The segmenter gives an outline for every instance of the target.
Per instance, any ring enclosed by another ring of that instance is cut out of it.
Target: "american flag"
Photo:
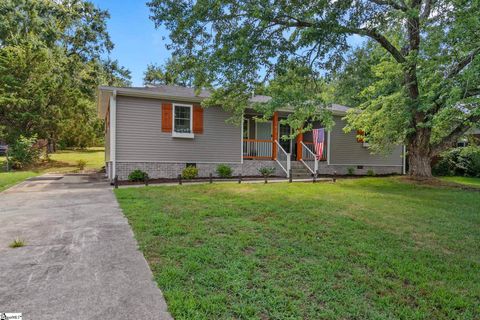
[[[323,153],[324,149],[325,133],[324,128],[319,128],[321,129],[313,129],[313,134],[314,146],[317,160],[321,160]]]

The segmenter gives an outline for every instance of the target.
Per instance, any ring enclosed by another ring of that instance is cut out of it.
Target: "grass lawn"
[[[87,164],[86,165],[86,169],[99,169],[105,165],[104,158],[104,148],[90,148],[86,150],[69,150],[59,151],[56,153],[50,155],[51,160],[64,164],[61,168],[64,170],[75,170],[77,167],[77,160],[85,160]]]
[[[20,171],[18,172],[0,172],[0,191],[2,191],[18,183],[23,181],[28,178],[35,176],[39,174],[38,172],[30,171]]]
[[[4,190],[28,178],[45,173],[52,172],[59,172],[63,173],[70,172],[74,172],[78,170],[77,165],[77,161],[81,159],[87,161],[86,170],[99,170],[104,164],[104,148],[90,148],[85,150],[73,150],[61,151],[50,155],[51,161],[43,163],[37,167],[29,169],[28,171],[21,171],[1,172],[4,168],[5,157],[0,157],[0,191]]]
[[[191,185],[117,189],[115,193],[157,281],[165,296],[171,313],[177,319],[480,319],[480,193],[446,188],[437,188],[404,183],[396,178],[366,178],[314,184],[299,183]]]
[[[458,183],[458,184],[462,184],[470,186],[479,187],[480,189],[480,178],[466,177],[456,176],[452,176],[450,177],[439,177],[440,179],[444,181]]]

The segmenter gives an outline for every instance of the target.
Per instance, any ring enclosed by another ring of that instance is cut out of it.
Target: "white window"
[[[189,138],[194,138],[192,127],[193,123],[193,109],[192,105],[173,104],[173,130],[172,137]]]

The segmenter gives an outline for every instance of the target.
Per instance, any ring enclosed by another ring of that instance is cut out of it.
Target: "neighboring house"
[[[356,174],[365,174],[368,170],[372,170],[377,174],[404,173],[403,147],[399,146],[388,156],[371,154],[365,143],[357,141],[356,131],[346,134],[342,130],[346,123],[341,119],[349,108],[338,105],[331,106],[336,124],[331,131],[325,134],[325,151],[320,161],[315,160],[311,132],[299,135],[293,140],[285,141],[279,138],[290,133],[290,128],[278,122],[290,113],[286,110],[276,111],[271,121],[263,122],[255,121],[255,111],[246,110],[242,125],[236,126],[226,121],[232,115],[220,107],[201,108],[200,103],[209,93],[203,90],[197,96],[194,89],[176,86],[160,86],[134,88],[100,87],[98,94],[98,116],[105,119],[105,158],[107,175],[111,179],[116,176],[121,180],[126,180],[130,172],[137,169],[147,172],[151,178],[176,178],[187,165],[195,165],[199,170],[199,176],[206,177],[212,172],[215,176],[216,167],[220,164],[226,164],[232,167],[235,175],[252,176],[259,175],[258,169],[262,167],[275,167],[277,176],[288,176],[291,167],[313,173],[317,169],[318,174],[346,174],[349,168],[353,168]],[[268,101],[269,97],[262,96],[254,96],[250,102]]]

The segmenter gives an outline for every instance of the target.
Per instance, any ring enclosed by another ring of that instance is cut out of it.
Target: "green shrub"
[[[13,240],[9,245],[10,248],[17,248],[25,246],[25,241],[21,239],[17,238]]]
[[[231,167],[225,164],[221,164],[217,166],[216,171],[219,176],[223,178],[228,178],[232,176],[232,173],[233,171]]]
[[[137,182],[140,181],[144,181],[148,179],[148,174],[145,172],[139,169],[137,169],[133,171],[128,175],[128,180]]]
[[[480,177],[480,147],[471,145],[473,146],[454,148],[449,150],[441,154],[441,159],[433,166],[432,171],[433,175],[446,176],[452,175],[465,176]]]
[[[262,176],[267,177],[271,176],[275,171],[275,167],[263,167],[259,169],[258,170]]]
[[[480,177],[480,147],[476,146],[468,146],[460,149],[463,149],[460,151],[457,163],[457,170],[461,172],[466,176],[476,177]]]
[[[191,166],[187,166],[182,172],[182,178],[187,179],[193,179],[197,177],[198,175],[198,168]]]
[[[77,166],[81,171],[85,169],[87,162],[86,160],[82,159],[78,160],[77,159],[76,165],[77,163]]]
[[[40,159],[41,154],[41,150],[33,146],[37,140],[37,135],[28,138],[22,135],[8,148],[8,154],[9,162],[12,168],[17,169],[21,169],[37,163]]]
[[[370,169],[369,169],[366,174],[368,176],[375,176],[375,174],[374,170]]]
[[[347,168],[347,175],[354,175],[355,171],[356,170],[352,167],[348,167],[350,168]]]

